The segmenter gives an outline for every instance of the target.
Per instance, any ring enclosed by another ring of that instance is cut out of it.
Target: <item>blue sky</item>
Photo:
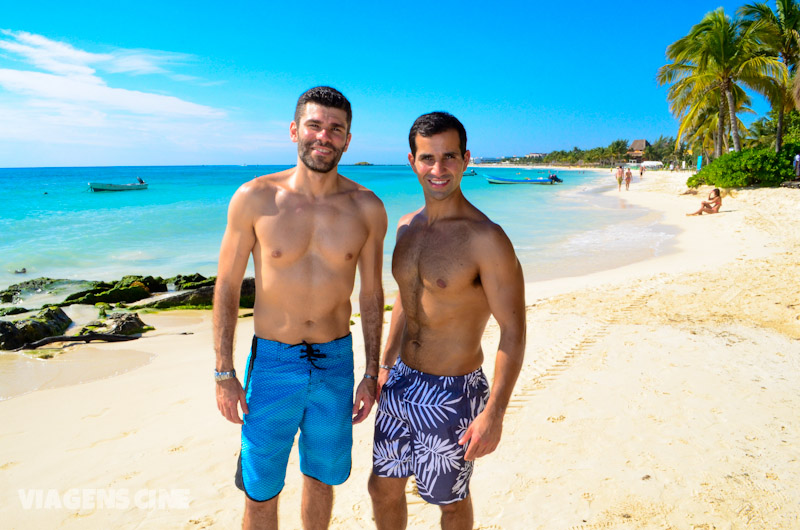
[[[61,166],[241,164],[294,164],[297,150],[287,132],[297,97],[307,88],[324,83],[338,88],[351,100],[354,112],[352,144],[341,162],[406,163],[408,129],[417,115],[437,109],[452,112],[466,125],[472,156],[501,156],[605,145],[618,138],[635,139],[677,134],[677,123],[669,112],[665,88],[655,84],[656,70],[665,63],[665,47],[685,34],[707,12],[721,6],[731,15],[743,2],[537,2],[347,2],[329,3],[172,1],[4,2],[0,24],[0,167]],[[768,105],[754,96],[756,111],[764,113]]]

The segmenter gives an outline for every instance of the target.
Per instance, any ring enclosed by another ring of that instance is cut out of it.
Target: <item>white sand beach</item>
[[[496,452],[478,461],[472,483],[476,529],[800,529],[800,328],[800,191],[784,189],[738,190],[724,196],[721,214],[687,218],[709,191],[684,196],[686,173],[646,172],[642,182],[635,175],[630,192],[607,192],[649,210],[678,231],[674,252],[605,272],[526,285],[528,340],[525,363],[505,420],[503,438]],[[92,372],[88,361],[84,365],[87,383],[73,384],[74,374],[49,387],[0,402],[0,527],[12,529],[77,528],[239,528],[245,499],[233,482],[239,443],[239,428],[220,417],[215,405],[210,312],[194,311],[141,315],[157,330],[134,342],[71,347],[52,362],[80,356],[102,359],[124,358],[125,373]],[[356,428],[351,479],[336,489],[332,529],[374,528],[366,485],[370,471],[373,415]],[[279,509],[282,528],[298,529],[301,478],[294,449]],[[409,494],[409,529],[438,528],[439,509]],[[236,349],[237,370],[243,371],[252,332],[252,318],[241,318]],[[491,321],[484,338],[487,374],[491,378],[499,331]],[[358,320],[353,328],[357,374],[363,369],[363,342]],[[0,371],[0,385],[11,384],[12,374]],[[151,357],[147,364],[131,363],[131,355]]]

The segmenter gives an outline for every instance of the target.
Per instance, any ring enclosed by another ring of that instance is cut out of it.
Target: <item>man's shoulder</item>
[[[285,189],[286,183],[291,175],[293,168],[276,173],[257,176],[241,185],[237,191],[237,194],[248,196],[260,196],[266,194],[276,194],[280,189]]]

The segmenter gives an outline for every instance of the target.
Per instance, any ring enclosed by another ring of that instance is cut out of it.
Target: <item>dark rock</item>
[[[150,293],[163,292],[167,292],[167,283],[162,277],[142,276],[128,275],[130,276],[124,276],[114,287],[118,288],[131,286],[137,282],[141,283]]]
[[[0,316],[7,316],[24,313],[28,312],[29,310],[23,307],[8,307],[4,308],[0,308]]]
[[[153,328],[142,321],[137,313],[115,313],[110,315],[105,324],[107,328],[107,333],[114,334],[130,335],[140,333]]]
[[[172,295],[153,302],[145,303],[139,307],[149,307],[159,309],[165,309],[178,306],[211,306],[213,301],[214,286],[208,286],[192,290],[180,291]]]
[[[176,277],[168,279],[167,281],[174,284],[176,290],[181,291],[179,290],[195,289],[206,286],[213,285],[215,281],[215,277],[207,278],[198,273],[187,275],[177,275]]]
[[[180,291],[170,296],[152,302],[148,302],[140,305],[140,307],[147,307],[159,309],[164,309],[179,306],[211,306],[213,303],[214,289],[214,285],[210,285],[191,290]],[[253,308],[255,297],[255,282],[254,278],[245,278],[242,284],[240,295],[240,307],[247,308]]]
[[[77,303],[75,301],[87,296],[88,295],[94,295],[102,293],[111,288],[112,287],[99,287],[91,289],[77,292],[70,295],[65,298],[63,305],[70,305],[66,302]]]
[[[253,308],[255,300],[255,278],[245,278],[243,281],[241,290],[240,295],[240,299],[239,306],[243,308]]]
[[[98,333],[124,335],[129,335],[138,334],[153,329],[152,327],[147,325],[142,321],[137,313],[115,313],[108,316],[105,321],[92,321],[79,331],[79,335],[85,335],[89,333]]]
[[[205,280],[198,282],[188,282],[182,284],[181,290],[187,290],[196,289],[202,287],[210,286],[214,286],[216,281],[216,277],[212,277]]]
[[[71,301],[68,303],[83,304],[95,304],[99,302],[113,303],[120,302],[124,302],[129,303],[148,298],[150,294],[145,287],[140,284],[127,287],[115,288],[97,293],[89,293],[80,298]]]
[[[21,332],[18,329],[13,323],[6,321],[0,319],[0,350],[10,350],[18,348],[24,343]]]
[[[28,343],[34,342],[43,338],[62,334],[73,321],[58,307],[49,307],[39,312],[36,316],[10,323],[4,321],[0,326],[0,349],[16,349]],[[16,331],[12,330],[7,324],[11,324]]]

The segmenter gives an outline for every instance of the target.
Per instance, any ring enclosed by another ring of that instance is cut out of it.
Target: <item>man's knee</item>
[[[322,494],[328,493],[333,491],[333,486],[325,483],[313,477],[304,474],[304,486],[309,489],[315,492]]]
[[[261,517],[276,512],[278,503],[278,495],[266,501],[256,501],[248,497],[245,497],[245,511],[256,516]]]
[[[368,481],[368,491],[373,501],[382,501],[403,495],[405,490],[405,483],[407,479],[380,477],[372,473]]]
[[[454,514],[462,513],[471,509],[471,497],[467,496],[466,498],[460,501],[454,502],[449,504],[439,505],[443,515]]]

